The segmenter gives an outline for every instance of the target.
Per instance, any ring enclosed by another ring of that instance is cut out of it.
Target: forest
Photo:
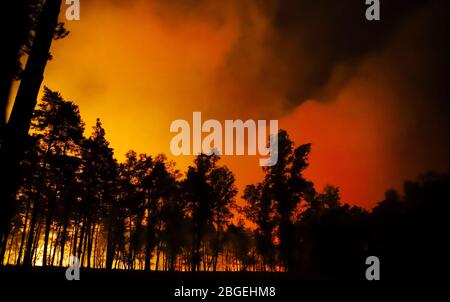
[[[5,35],[5,55],[1,55],[0,120],[0,163],[1,167],[0,212],[0,267],[66,267],[69,256],[77,256],[83,268],[111,270],[180,271],[287,272],[313,279],[359,279],[364,277],[365,258],[374,254],[381,259],[385,278],[413,278],[420,272],[427,276],[445,257],[441,244],[447,224],[448,174],[428,172],[411,181],[406,181],[402,191],[387,190],[384,198],[371,211],[342,202],[338,186],[316,188],[313,182],[304,176],[312,144],[295,144],[284,129],[278,132],[278,161],[276,165],[263,168],[264,178],[258,183],[248,185],[242,193],[237,191],[234,173],[220,162],[220,156],[199,154],[186,172],[178,170],[175,163],[163,154],[153,155],[129,151],[124,162],[117,162],[100,119],[87,134],[78,106],[73,102],[64,99],[60,93],[45,86],[42,99],[37,102],[46,64],[51,58],[50,50],[52,42],[66,37],[69,33],[58,20],[62,0],[32,1],[7,1],[1,17],[13,16]],[[6,114],[12,85],[16,81],[20,81],[9,119]],[[22,66],[23,55],[27,57],[26,65]]]
[[[374,254],[391,261],[399,261],[398,257],[404,253],[421,255],[435,243],[430,233],[436,223],[432,216],[433,209],[439,208],[448,194],[448,176],[430,173],[421,177],[419,181],[405,183],[405,190],[402,195],[392,190],[386,192],[386,198],[370,212],[341,202],[338,187],[328,186],[318,192],[313,183],[303,176],[311,149],[310,143],[296,146],[283,129],[278,134],[279,163],[271,167],[263,167],[265,177],[260,183],[248,185],[242,195],[246,204],[238,205],[234,174],[225,166],[220,165],[220,158],[216,155],[199,154],[186,172],[177,171],[175,163],[162,154],[155,156],[128,151],[124,163],[117,163],[99,119],[88,138],[83,135],[85,127],[76,104],[63,99],[59,93],[46,88],[44,96],[34,111],[24,159],[20,163],[20,182],[9,232],[2,239],[1,257],[3,265],[32,266],[67,266],[70,254],[79,257],[82,267],[111,269],[169,271],[256,271],[295,272],[309,276],[354,278],[361,274],[365,257]]]

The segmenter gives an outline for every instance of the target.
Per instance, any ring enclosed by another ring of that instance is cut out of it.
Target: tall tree
[[[24,153],[27,135],[30,125],[34,108],[37,101],[37,96],[41,85],[46,64],[50,57],[49,50],[53,39],[65,37],[68,33],[64,28],[63,23],[58,23],[58,17],[62,0],[46,0],[40,10],[41,1],[26,1],[20,0],[10,7],[18,19],[13,21],[11,36],[7,35],[7,39],[11,44],[7,45],[7,54],[4,58],[8,61],[2,74],[0,92],[0,112],[1,116],[0,129],[0,178],[4,184],[0,192],[0,197],[2,209],[0,219],[0,239],[5,240],[9,231],[9,219],[13,216],[14,197],[19,184],[17,174],[19,163]],[[17,70],[17,63],[22,53],[23,47],[29,45],[31,39],[32,41],[25,69],[21,75],[21,80],[9,121],[5,126],[5,113],[6,99],[9,95],[10,83],[11,78]],[[39,18],[35,15],[39,10]],[[34,34],[30,39],[30,33]],[[1,250],[0,256],[4,254]]]
[[[80,145],[83,138],[84,124],[81,119],[78,107],[70,101],[65,101],[60,94],[45,87],[43,100],[39,105],[39,109],[35,110],[33,121],[33,135],[38,137],[38,145],[43,154],[40,165],[39,186],[40,191],[35,203],[36,210],[41,206],[44,208],[45,224],[43,254],[43,265],[47,265],[47,260],[49,237],[55,212],[58,202],[63,202],[62,198],[71,194],[75,194],[75,191],[66,192],[75,186],[68,184],[76,181],[75,174],[79,169]],[[35,230],[31,227],[23,264],[31,265],[31,246]]]
[[[255,238],[255,243],[258,254],[262,256],[262,270],[265,271],[268,264],[273,269],[276,260],[275,256],[274,235],[273,237],[276,222],[274,220],[276,210],[269,193],[267,182],[263,182],[256,185],[249,185],[245,188],[243,196],[247,203],[243,210],[246,218],[257,226],[254,234]]]
[[[2,68],[0,71],[0,133],[4,130],[3,128],[6,124],[7,120],[6,111],[11,88],[13,81],[20,79],[20,75],[23,69],[20,60],[24,54],[29,53],[33,38],[33,33],[36,27],[44,0],[17,0],[15,1],[5,1],[0,14],[0,28],[2,40],[2,56],[0,56],[0,60]]]
[[[133,151],[129,151],[126,155],[126,161],[119,165],[118,190],[119,194],[119,201],[124,212],[124,229],[127,233],[128,246],[127,255],[123,255],[125,262],[130,270],[134,267],[136,256],[139,251],[142,244],[141,237],[143,232],[142,221],[145,215],[144,198],[144,193],[141,185],[141,181],[144,173],[147,173],[151,167],[151,159],[144,154],[139,156]],[[125,246],[121,246],[124,250],[121,252],[125,252]]]
[[[146,239],[145,262],[144,270],[150,269],[150,264],[152,253],[157,243],[157,236],[159,232],[156,227],[162,225],[161,216],[161,211],[165,203],[169,200],[176,188],[175,177],[168,169],[170,164],[165,156],[161,155],[156,157],[152,164],[151,172],[142,178],[142,183],[145,193],[145,207],[147,212],[146,227]]]
[[[235,197],[237,193],[237,189],[234,183],[235,179],[233,173],[226,167],[218,167],[212,171],[210,175],[213,199],[213,214],[212,221],[214,225],[216,235],[214,241],[213,270],[216,271],[218,262],[219,254],[221,250],[223,233],[233,215],[232,210],[237,209]]]
[[[97,119],[96,124],[90,137],[82,142],[82,158],[81,175],[80,175],[82,187],[81,211],[82,215],[82,235],[86,236],[87,248],[87,253],[86,257],[87,261],[87,267],[91,266],[94,232],[102,222],[107,226],[107,233],[112,232],[112,223],[110,215],[113,214],[113,209],[115,201],[114,196],[114,190],[117,174],[117,164],[113,156],[113,150],[109,147],[109,143],[105,136],[105,131],[99,119]],[[81,238],[80,242],[84,242]]]
[[[302,145],[294,149],[293,143],[290,139],[286,131],[280,130],[278,134],[278,159],[277,164],[269,167],[264,167],[265,177],[263,182],[255,187],[248,187],[246,197],[251,202],[250,207],[266,211],[274,204],[276,209],[272,213],[277,225],[277,238],[279,241],[279,246],[280,258],[286,270],[292,269],[294,261],[294,254],[293,252],[295,244],[294,229],[294,217],[302,201],[306,201],[309,196],[313,196],[314,192],[313,184],[304,178],[302,173],[308,166],[307,159],[310,151],[311,145],[307,144]],[[257,202],[257,198],[270,198],[270,203],[268,200]]]
[[[191,270],[196,271],[200,270],[200,264],[202,259],[200,251],[204,236],[207,230],[208,223],[212,222],[215,204],[214,200],[216,196],[214,190],[214,181],[212,177],[216,172],[219,156],[214,154],[210,155],[200,154],[195,159],[194,166],[190,166],[185,179],[182,185],[186,202],[186,208],[188,216],[192,218],[192,239],[191,262]]]
[[[252,244],[252,234],[249,230],[245,228],[244,224],[241,220],[237,225],[231,224],[228,228],[225,234],[225,238],[228,248],[232,254],[234,259],[233,259],[226,265],[230,264],[235,270],[246,271],[253,261],[251,252]]]
[[[161,240],[163,241],[165,253],[168,258],[168,267],[169,271],[174,271],[176,268],[176,263],[178,255],[182,253],[182,251],[188,247],[190,242],[189,232],[190,228],[190,222],[184,214],[183,210],[185,206],[183,200],[179,198],[181,191],[179,183],[176,183],[177,187],[173,193],[163,206],[161,213],[161,218],[164,222],[164,228],[161,234]]]

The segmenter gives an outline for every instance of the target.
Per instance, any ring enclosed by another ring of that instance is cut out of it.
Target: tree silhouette
[[[33,1],[29,0],[18,0],[6,2],[1,12],[1,16],[2,24],[1,29],[3,40],[3,54],[0,58],[2,68],[0,72],[0,128],[2,131],[7,122],[6,111],[7,105],[13,80],[20,78],[20,75],[23,70],[20,58],[25,54],[30,52],[33,39],[33,31],[36,29],[37,21],[42,8],[43,0],[37,0]]]
[[[136,257],[141,247],[142,243],[141,237],[143,233],[142,221],[145,214],[145,206],[144,193],[142,188],[140,185],[140,177],[150,168],[151,160],[146,155],[142,154],[139,159],[134,151],[129,151],[126,155],[126,159],[125,163],[119,165],[119,184],[120,200],[126,212],[126,216],[125,229],[128,234],[128,252],[126,258],[128,268],[133,270]]]
[[[74,188],[73,182],[76,181],[75,174],[79,167],[79,147],[83,137],[84,126],[79,113],[78,107],[72,103],[64,100],[58,93],[45,88],[43,99],[35,113],[33,119],[33,135],[36,136],[38,145],[41,150],[41,154],[38,185],[40,191],[34,205],[33,216],[32,221],[35,221],[38,209],[42,206],[43,214],[46,218],[45,222],[43,254],[43,266],[47,265],[47,253],[50,233],[56,208],[59,202],[63,203],[62,199],[66,196],[72,196],[74,192],[70,190]],[[31,265],[31,251],[34,233],[34,226],[32,222],[23,263]]]
[[[82,223],[81,236],[80,242],[87,241],[87,267],[91,267],[91,258],[94,234],[95,229],[99,227],[102,222],[107,227],[107,233],[111,231],[111,222],[108,216],[113,213],[114,191],[110,188],[114,188],[117,170],[117,164],[113,157],[113,150],[109,147],[109,143],[105,137],[105,132],[98,118],[96,124],[93,128],[93,132],[89,139],[84,140],[81,147],[82,157],[82,163],[80,176],[82,188],[82,197],[80,206],[82,215],[81,219]],[[82,239],[86,233],[86,240]],[[81,245],[79,249],[81,252]]]
[[[144,270],[238,271],[287,271],[303,277],[324,280],[357,280],[363,278],[364,260],[368,255],[377,255],[382,259],[385,278],[410,278],[418,272],[428,274],[434,273],[443,254],[440,247],[444,233],[442,226],[445,221],[445,203],[448,198],[448,175],[429,173],[412,182],[406,182],[402,195],[391,189],[372,212],[341,202],[339,188],[329,185],[319,192],[303,175],[307,167],[311,144],[295,146],[285,131],[278,132],[279,158],[277,165],[263,169],[265,175],[261,182],[246,187],[242,195],[246,203],[242,208],[236,205],[235,176],[226,166],[219,166],[219,156],[199,154],[184,175],[180,173],[173,162],[164,155],[152,156],[129,151],[124,162],[117,164],[101,123],[98,118],[90,136],[84,137],[84,127],[77,105],[63,99],[60,94],[45,87],[43,98],[32,117],[32,133],[24,146],[25,151],[17,172],[19,183],[7,232],[1,242],[2,264],[23,265],[64,266],[69,255],[79,257],[81,266],[93,268]],[[247,221],[239,219],[242,213]]]
[[[302,269],[307,273],[325,278],[348,278],[353,279],[361,273],[366,253],[365,249],[368,242],[368,213],[364,210],[355,206],[351,207],[347,204],[341,204],[338,187],[326,186],[322,193],[316,193],[311,199],[307,207],[301,212],[296,224],[297,242],[294,268],[297,272]]]
[[[178,198],[181,189],[179,184],[174,184],[177,186],[172,189],[172,193],[165,203],[161,210],[161,220],[164,221],[164,228],[161,233],[161,240],[164,244],[164,249],[168,259],[168,270],[173,272],[176,268],[177,257],[182,253],[183,249],[190,245],[189,241],[190,237],[188,231],[191,229],[190,222],[185,216],[183,211],[185,207],[183,201]]]
[[[2,70],[0,78],[0,167],[0,178],[4,183],[0,192],[0,197],[2,209],[0,219],[0,238],[3,244],[7,238],[10,226],[9,220],[13,215],[14,197],[20,184],[17,173],[20,161],[25,153],[27,135],[35,106],[37,101],[37,96],[43,79],[43,75],[46,64],[50,57],[49,52],[52,40],[65,37],[68,33],[64,28],[63,23],[58,23],[58,17],[62,0],[48,0],[44,2],[39,0],[19,0],[7,4],[6,10],[2,10],[2,20],[12,20],[9,24],[1,27],[6,33],[6,48],[5,56],[2,56]],[[20,69],[19,59],[25,53],[29,54],[25,69],[20,74],[21,80],[8,123],[6,123],[6,107],[13,78],[17,76]],[[3,259],[4,251],[0,251],[0,264]],[[7,18],[3,18],[3,13],[7,14]]]
[[[449,193],[448,188],[448,174],[439,174],[430,172],[419,176],[418,180],[405,182],[402,195],[393,190],[387,191],[385,199],[379,203],[372,211],[372,227],[369,245],[369,253],[378,255],[383,262],[385,278],[389,280],[401,279],[406,280],[415,280],[423,276],[434,276],[438,274],[441,267],[441,259],[444,259],[446,251],[442,246],[442,239],[446,236],[445,232],[448,228],[448,220],[446,216]]]
[[[167,168],[168,163],[166,163],[167,160],[165,156],[159,156],[153,161],[152,165],[151,172],[143,178],[143,183],[146,193],[147,226],[146,233],[145,271],[146,270],[150,269],[150,264],[152,252],[157,244],[156,239],[157,241],[156,235],[161,231],[156,229],[157,225],[161,226],[163,223],[161,220],[161,210],[163,206],[170,198],[176,188],[175,176],[170,173]]]
[[[216,235],[214,241],[213,270],[216,271],[218,262],[219,254],[221,250],[222,242],[222,235],[225,225],[226,227],[233,216],[232,210],[236,208],[235,199],[237,192],[237,190],[234,184],[235,180],[234,176],[228,168],[224,167],[218,167],[211,172],[210,176],[213,195],[213,210],[212,217],[215,228]]]
[[[243,198],[247,201],[247,205],[244,207],[243,211],[247,219],[256,224],[257,228],[254,233],[256,244],[257,253],[262,256],[262,270],[265,271],[268,264],[273,269],[275,262],[275,249],[273,235],[275,227],[274,215],[275,209],[269,194],[267,182],[263,182],[256,185],[249,185],[245,188]]]
[[[246,271],[253,262],[251,251],[252,244],[251,239],[252,239],[252,235],[250,231],[246,229],[242,221],[237,225],[232,224],[228,226],[225,236],[225,240],[227,244],[233,255],[232,259],[231,264],[236,270],[242,271]]]
[[[231,172],[225,167],[218,167],[217,162],[220,156],[214,155],[199,154],[195,159],[195,166],[190,166],[185,179],[182,184],[183,189],[187,215],[192,218],[192,233],[191,270],[197,272],[200,268],[201,257],[200,250],[204,236],[210,223],[215,223],[216,233],[215,239],[217,243],[215,245],[213,259],[213,268],[216,269],[218,256],[220,250],[219,245],[223,225],[231,218],[230,208],[234,202],[234,197],[236,194],[236,190],[234,186],[234,178]],[[208,259],[203,258],[204,264]]]
[[[196,271],[200,270],[200,262],[201,258],[200,253],[200,249],[203,237],[206,230],[207,224],[210,220],[212,216],[213,206],[213,193],[208,181],[211,173],[215,167],[218,157],[215,155],[211,155],[199,154],[195,160],[195,166],[189,166],[186,178],[182,185],[183,187],[188,215],[192,218],[192,240],[191,263],[191,270]]]
[[[276,222],[279,245],[280,258],[283,263],[286,270],[292,270],[294,263],[293,255],[294,245],[294,224],[292,219],[299,204],[315,192],[314,191],[312,182],[308,181],[303,177],[302,173],[308,166],[307,160],[310,150],[310,144],[306,144],[293,149],[293,143],[290,139],[286,131],[280,130],[278,134],[278,161],[276,165],[264,168],[265,175],[264,182],[252,187],[248,187],[243,197],[251,202],[251,206],[248,211],[251,220],[255,221],[260,225],[266,223],[260,220],[251,210],[259,209],[264,212],[265,219],[271,219],[267,216],[271,215]],[[265,241],[261,247],[265,246],[270,247],[270,245],[267,241],[269,225],[266,225],[262,230],[262,236],[261,240]],[[271,208],[273,203],[276,210]]]

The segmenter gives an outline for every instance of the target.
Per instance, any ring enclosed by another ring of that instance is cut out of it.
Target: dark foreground
[[[14,267],[0,267],[0,274],[1,281],[0,288],[9,289],[27,301],[32,299],[56,301],[72,300],[83,301],[121,301],[125,300],[154,301],[182,301],[188,299],[200,301],[221,300],[233,301],[237,299],[243,300],[302,301],[320,301],[324,300],[335,301],[347,300],[372,301],[387,301],[397,298],[403,301],[406,296],[413,296],[417,293],[425,294],[430,298],[438,288],[430,288],[423,283],[415,285],[409,283],[377,281],[309,280],[298,276],[282,273],[228,272],[200,272],[196,273],[184,272],[153,272],[114,270],[110,271],[95,269],[80,269],[80,281],[68,281],[65,276],[66,269],[36,267],[27,269]],[[188,293],[192,297],[185,297]]]

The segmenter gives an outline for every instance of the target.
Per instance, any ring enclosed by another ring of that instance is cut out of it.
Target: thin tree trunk
[[[49,204],[47,208],[47,212],[45,225],[44,238],[43,257],[43,265],[44,267],[47,266],[47,251],[49,239],[50,230],[52,222],[52,207],[50,204],[53,202],[49,200]]]
[[[217,270],[217,264],[219,253],[219,249],[220,235],[221,223],[219,219],[217,223],[216,241],[216,245],[215,252],[213,260],[213,271],[216,272]]]
[[[40,239],[41,232],[42,226],[42,221],[40,220],[38,224],[38,226],[37,231],[33,240],[32,248],[31,253],[32,259],[32,265],[34,265],[36,261],[37,255],[36,251],[38,248],[39,243]]]
[[[73,256],[77,256],[77,247],[78,235],[80,220],[80,218],[78,218],[76,224],[75,224],[72,238],[71,251]]]
[[[59,261],[59,267],[62,267],[63,263],[64,256],[65,250],[66,241],[67,235],[67,222],[64,222],[61,238],[60,258]]]
[[[11,232],[11,239],[8,251],[8,255],[7,257],[6,264],[9,264],[9,260],[10,260],[11,253],[13,249],[14,240],[16,232],[16,227],[14,227]]]
[[[133,267],[133,256],[132,237],[132,218],[130,214],[129,221],[129,249],[128,262],[129,269],[132,269]]]
[[[38,196],[35,201],[33,207],[30,225],[30,229],[29,229],[25,252],[23,261],[23,265],[27,266],[31,266],[32,252],[32,245],[34,240],[35,232],[35,228],[37,220],[37,215],[39,204],[40,199]]]
[[[23,252],[23,248],[26,236],[26,232],[28,223],[29,215],[31,204],[30,200],[27,204],[27,206],[25,218],[21,240],[21,243],[19,249],[19,253],[16,261],[16,265],[20,265]]]
[[[101,231],[101,229],[100,225],[99,225],[96,232],[95,231],[94,244],[93,252],[94,254],[94,268],[98,268],[102,266],[101,263],[102,262],[98,255],[98,248],[97,250],[98,244],[98,237]]]
[[[145,259],[145,263],[144,270],[148,271],[149,269],[150,271],[151,254],[153,249],[152,246],[152,238],[154,230],[152,228],[153,223],[152,225],[150,210],[148,208],[147,213],[147,227],[146,234]]]
[[[94,224],[95,225],[91,226],[89,233],[87,251],[87,267],[90,268],[91,266],[91,260],[93,244],[94,237],[96,225]]]
[[[90,228],[89,224],[86,228],[87,231],[85,231],[84,237],[81,247],[82,245],[82,248],[80,258],[80,265],[83,266],[84,266],[84,259],[85,259],[88,242],[88,239]]]
[[[54,244],[53,253],[52,257],[51,266],[54,266],[55,256],[57,253],[57,248],[59,244],[58,244],[61,234],[61,232],[62,226],[59,225],[57,230],[57,234],[55,243]]]
[[[5,254],[7,249],[7,243],[9,235],[9,229],[7,233],[6,231],[2,236],[1,239],[0,256],[0,265],[3,265],[4,257]]]
[[[106,253],[106,269],[111,269],[112,267],[113,262],[115,253],[115,236],[113,232],[113,228],[112,223],[110,220],[108,223],[107,248]]]
[[[86,222],[86,218],[83,218],[82,223],[80,234],[79,242],[77,246],[78,249],[76,254],[77,256],[80,260],[80,265],[81,263],[81,256],[83,248],[83,241],[85,236]]]
[[[155,267],[155,271],[158,271],[159,262],[161,251],[161,249],[162,243],[160,242],[157,247],[157,254]]]

